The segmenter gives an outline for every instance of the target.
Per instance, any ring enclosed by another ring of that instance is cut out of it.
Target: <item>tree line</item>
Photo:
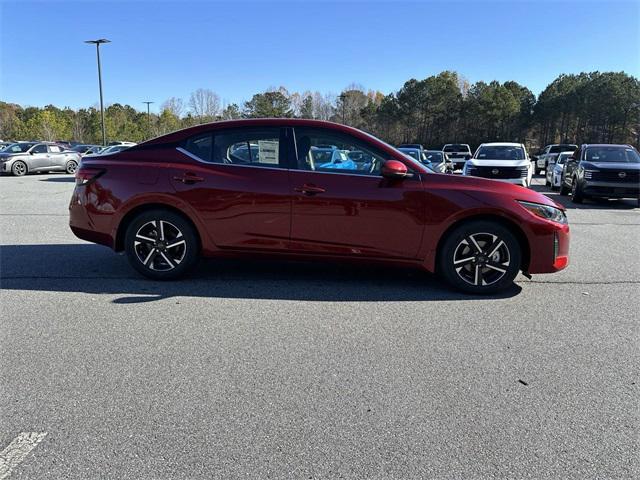
[[[212,121],[245,118],[276,117],[291,117],[330,120],[363,129],[393,144],[406,143],[420,143],[431,148],[439,148],[446,143],[467,143],[474,147],[485,141],[511,141],[525,143],[530,150],[551,143],[619,143],[640,144],[640,80],[623,72],[596,72],[560,75],[537,97],[526,87],[514,81],[470,83],[456,72],[446,71],[422,80],[410,79],[397,91],[387,94],[351,84],[338,94],[315,92],[289,92],[284,86],[256,94],[242,104],[223,104],[218,94],[209,89],[197,89],[187,101],[172,96],[160,105],[159,114],[147,114],[128,105],[114,103],[105,108],[105,121],[108,140],[128,140],[137,142],[182,128]],[[74,109],[48,105],[43,108],[22,106],[0,101],[0,138],[15,140],[66,140],[93,144],[101,141],[100,111],[97,107]]]

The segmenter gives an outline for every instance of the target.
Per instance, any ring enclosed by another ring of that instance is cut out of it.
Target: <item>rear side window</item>
[[[282,152],[280,146],[280,127],[256,127],[249,128],[222,130],[191,137],[184,143],[183,148],[192,156],[203,162],[261,167],[273,167],[278,168],[284,164]]]
[[[62,148],[56,145],[49,145],[49,151],[52,153],[59,153],[63,151]]]

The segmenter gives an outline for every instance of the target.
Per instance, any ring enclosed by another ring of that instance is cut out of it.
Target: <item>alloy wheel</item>
[[[455,271],[460,278],[467,283],[476,286],[485,286],[494,284],[503,278],[509,269],[511,257],[507,244],[495,234],[487,233],[475,233],[467,236],[458,244],[454,252],[453,261]]]
[[[147,268],[154,271],[165,272],[175,269],[184,260],[187,247],[186,241],[183,234],[177,226],[165,220],[157,219],[148,222],[142,225],[136,233],[134,241],[134,251],[139,261]]]
[[[22,162],[16,162],[13,166],[13,173],[18,176],[23,176],[26,172],[26,167],[24,163]]]

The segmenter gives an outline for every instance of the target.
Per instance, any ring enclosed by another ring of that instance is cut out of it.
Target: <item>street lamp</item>
[[[141,103],[145,103],[147,106],[147,111],[148,127],[148,131],[149,139],[151,136],[151,130],[150,111],[150,104],[155,103],[152,101],[144,101]]]
[[[104,118],[103,96],[102,87],[101,70],[100,53],[100,49],[99,51],[100,44],[106,43],[110,43],[110,40],[104,39],[100,39],[96,40],[88,40],[83,43],[94,44],[96,45],[97,59],[98,70],[99,88],[100,98],[101,120],[103,142],[103,146],[106,146],[106,134]]]

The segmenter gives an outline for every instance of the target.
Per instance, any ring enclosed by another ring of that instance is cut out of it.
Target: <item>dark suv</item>
[[[583,144],[568,160],[562,176],[560,191],[560,195],[566,195],[571,191],[573,203],[582,203],[585,198],[591,197],[614,198],[631,198],[640,200],[640,155],[636,149],[629,145],[603,144]]]

